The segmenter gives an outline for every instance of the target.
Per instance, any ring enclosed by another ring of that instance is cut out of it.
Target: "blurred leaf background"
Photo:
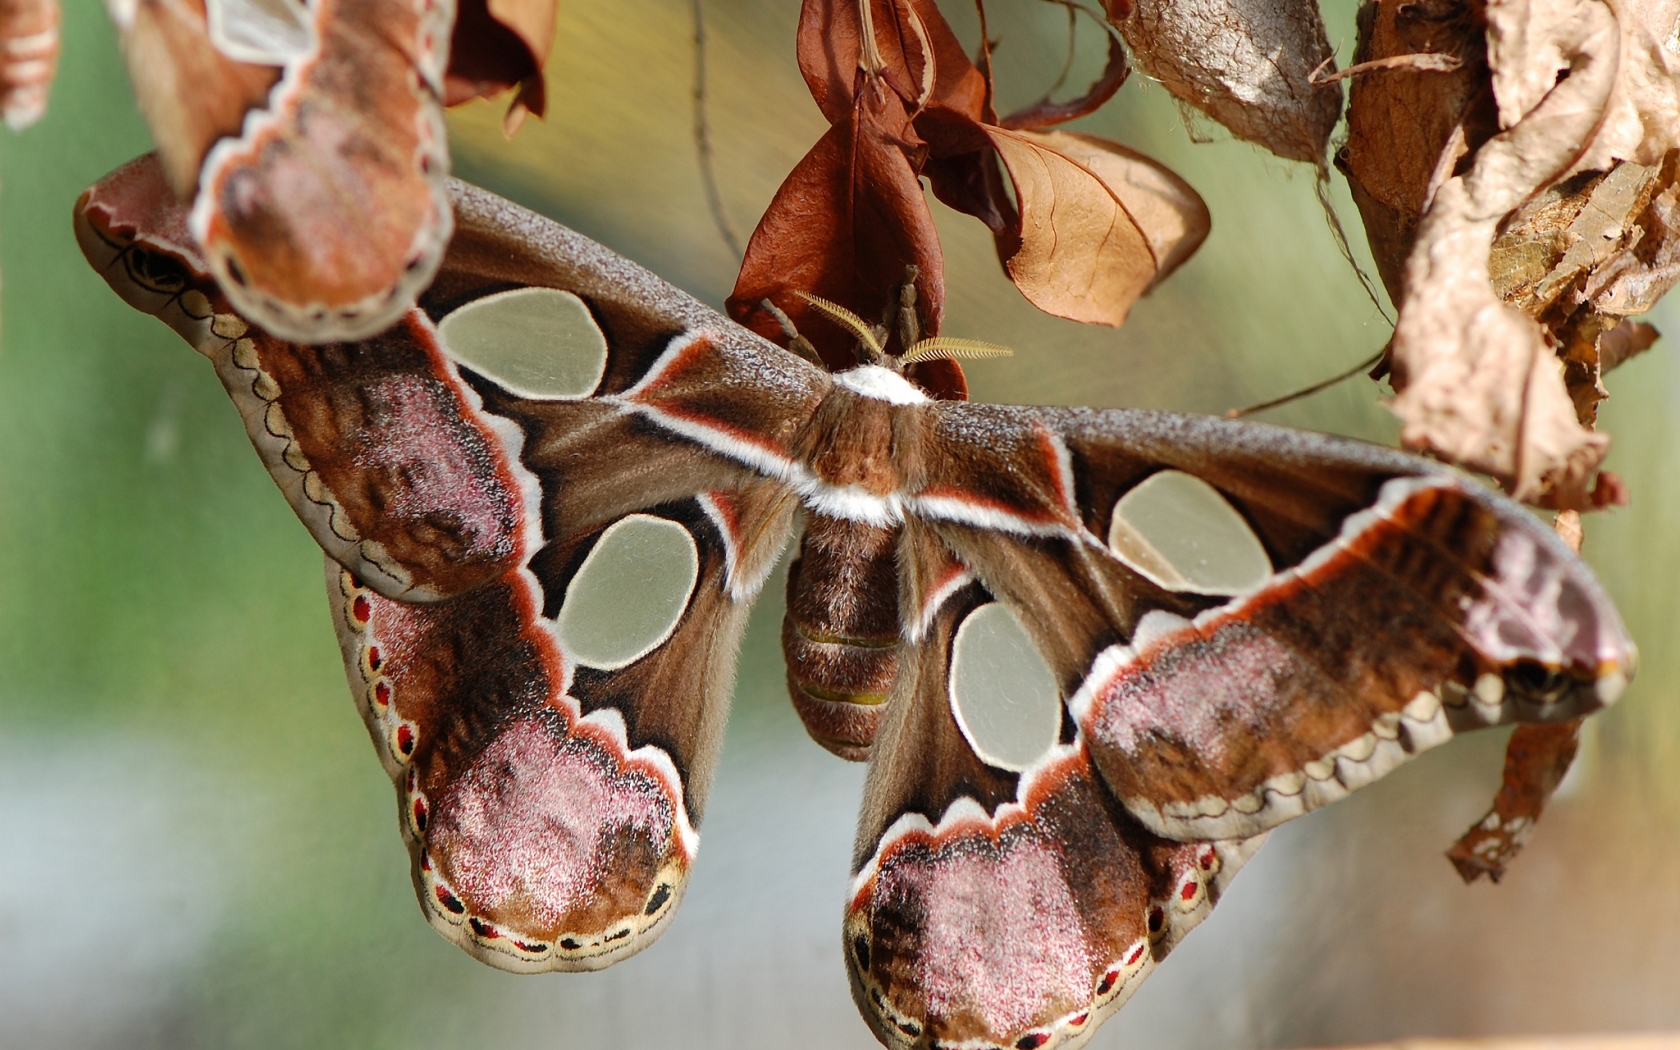
[[[777,640],[779,583],[756,610],[694,885],[672,930],[649,951],[601,974],[516,977],[483,968],[430,932],[413,901],[390,791],[347,696],[322,596],[319,553],[267,480],[210,368],[160,324],[126,308],[82,262],[69,231],[69,207],[83,186],[148,146],[99,5],[68,5],[63,66],[48,117],[30,132],[0,137],[0,253],[4,276],[0,378],[0,1046],[37,1048],[754,1047],[873,1047],[848,998],[837,929],[860,774],[807,742],[785,699]],[[1319,1045],[1405,1036],[1680,1028],[1680,529],[1680,364],[1663,344],[1613,375],[1604,415],[1634,506],[1589,520],[1587,550],[1641,641],[1645,666],[1620,705],[1591,726],[1578,768],[1504,885],[1463,887],[1440,852],[1483,812],[1497,784],[1503,732],[1456,741],[1334,807],[1281,829],[1219,907],[1091,1045],[1172,1050]],[[1180,171],[1209,201],[1215,229],[1200,253],[1114,332],[1040,316],[1002,278],[983,227],[938,207],[951,291],[946,332],[1012,344],[1019,356],[969,369],[976,399],[1222,411],[1321,379],[1374,353],[1388,328],[1334,247],[1306,172],[1220,134],[1194,145],[1167,93],[1138,77],[1081,128],[1150,152]],[[456,170],[611,245],[716,305],[736,271],[706,212],[691,131],[692,26],[683,0],[565,0],[550,75],[551,118],[503,141],[498,104],[452,115]],[[712,130],[728,212],[742,235],[823,125],[793,65],[794,0],[709,0]],[[1032,99],[1054,78],[1066,45],[1064,12],[1051,4],[994,2],[1002,109]],[[1283,422],[1392,442],[1396,428],[1363,378],[1270,415]],[[1344,63],[1352,48],[1352,3],[1326,10]],[[1358,220],[1337,180],[1336,204],[1358,248]],[[1680,310],[1665,302],[1652,320],[1680,334]],[[965,8],[947,12],[969,42],[978,34]]]

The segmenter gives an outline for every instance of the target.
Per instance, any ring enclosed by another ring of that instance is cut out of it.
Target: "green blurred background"
[[[84,185],[149,146],[98,4],[68,6],[63,66],[47,119],[23,135],[0,134],[0,255],[5,273],[0,374],[0,1047],[872,1047],[848,999],[837,927],[860,773],[807,743],[782,693],[778,581],[754,618],[701,858],[682,914],[654,948],[602,974],[514,977],[482,967],[429,931],[412,898],[390,790],[347,695],[321,591],[319,553],[267,480],[209,366],[160,324],[126,308],[82,262],[69,232],[69,207]],[[1634,506],[1589,520],[1587,549],[1642,645],[1644,669],[1620,705],[1591,726],[1578,768],[1504,885],[1464,888],[1440,853],[1484,809],[1496,786],[1504,733],[1485,733],[1432,753],[1343,803],[1282,828],[1211,916],[1092,1045],[1176,1050],[1328,1044],[1405,1036],[1680,1028],[1680,710],[1674,650],[1680,594],[1680,366],[1662,343],[1612,376],[1604,418]],[[1079,126],[1157,155],[1201,190],[1215,219],[1203,250],[1118,331],[1090,329],[1037,315],[1002,278],[983,228],[939,208],[951,291],[946,332],[1016,345],[1018,357],[969,369],[976,399],[1221,411],[1311,383],[1371,355],[1388,330],[1333,246],[1306,172],[1198,124],[1195,144],[1167,93],[1136,75],[1113,104]],[[706,213],[690,127],[691,23],[683,0],[563,0],[547,120],[503,141],[498,103],[452,115],[456,170],[592,235],[717,305],[736,269]],[[713,134],[727,210],[743,235],[822,125],[792,62],[795,0],[710,0]],[[1025,0],[994,2],[1002,109],[1032,99],[1054,78],[1066,40],[1061,9]],[[1362,378],[1270,415],[1280,421],[1392,442],[1396,427]],[[1344,63],[1353,43],[1351,5],[1327,12]],[[1338,182],[1334,197],[1356,242],[1359,222]],[[1680,333],[1680,312],[1665,302],[1654,322]],[[973,21],[951,4],[953,23],[972,44]]]

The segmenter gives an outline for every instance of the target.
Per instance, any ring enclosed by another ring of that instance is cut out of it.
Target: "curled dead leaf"
[[[1613,5],[1597,0],[1497,0],[1486,5],[1488,56],[1501,127],[1510,128],[1542,103],[1562,75],[1571,75],[1583,59],[1582,47],[1591,51],[1592,60],[1613,66],[1612,86],[1596,127],[1580,144],[1580,153],[1567,173],[1604,170],[1620,159],[1653,165],[1680,143],[1680,59],[1671,49],[1680,17],[1680,0],[1618,0]],[[1614,27],[1607,35],[1598,26],[1608,16]]]
[[[1110,35],[1108,42],[1108,54],[1104,69],[1099,77],[1085,93],[1072,100],[1058,103],[1048,97],[1012,113],[995,122],[1003,127],[1014,130],[1029,130],[1057,125],[1089,114],[1111,99],[1129,76],[1130,70],[1124,47],[1118,37]]]
[[[1598,403],[1609,395],[1600,377],[1656,339],[1655,329],[1624,318],[1649,309],[1680,277],[1680,229],[1675,226],[1676,175],[1680,153],[1674,153],[1658,168],[1623,161],[1606,173],[1584,173],[1547,189],[1508,218],[1491,252],[1490,267],[1494,289],[1504,301],[1516,305],[1545,325],[1564,364],[1565,381],[1582,424],[1595,422]]]
[[[1342,95],[1337,83],[1312,84],[1311,75],[1334,57],[1315,0],[1103,0],[1110,22],[1123,34],[1138,64],[1176,97],[1220,123],[1238,137],[1264,146],[1282,158],[1323,165],[1328,141],[1340,115]]]
[[[834,370],[856,364],[854,341],[847,332],[821,319],[801,294],[829,299],[872,321],[896,310],[907,267],[915,267],[914,301],[921,334],[937,335],[944,302],[941,249],[918,175],[931,147],[921,134],[924,127],[946,144],[986,111],[985,83],[930,0],[870,0],[871,46],[866,57],[862,12],[856,0],[806,0],[801,13],[797,56],[809,90],[832,126],[782,183],[750,239],[727,309],[732,317],[774,341],[788,342],[780,321],[759,305],[768,298]],[[948,393],[964,387],[955,363],[935,362],[941,372],[958,376]]]
[[[1574,297],[1589,304],[1593,310],[1611,317],[1625,317],[1643,313],[1655,306],[1658,300],[1680,281],[1680,149],[1670,153],[1658,169],[1645,169],[1650,175],[1628,216],[1614,229],[1619,250],[1580,275]],[[1622,167],[1633,167],[1632,161]]]
[[[1649,42],[1673,37],[1680,2],[1610,6],[1598,0],[1501,0],[1483,7],[1453,0],[1376,0],[1361,9],[1358,63],[1406,53],[1440,53],[1460,59],[1459,71],[1426,76],[1380,72],[1356,80],[1349,107],[1349,142],[1337,159],[1359,206],[1381,275],[1402,308],[1390,362],[1407,444],[1495,475],[1518,497],[1566,508],[1601,504],[1590,484],[1609,439],[1590,430],[1606,392],[1600,376],[1646,334],[1622,320],[1649,307],[1680,278],[1680,231],[1673,148],[1680,126],[1675,107],[1674,56]]]
[[[1405,294],[1393,342],[1392,375],[1398,394],[1390,405],[1402,421],[1403,443],[1497,477],[1518,499],[1542,499],[1562,508],[1586,506],[1590,479],[1608,449],[1608,437],[1581,426],[1546,331],[1535,319],[1500,301],[1491,284],[1488,261],[1498,225],[1511,211],[1571,168],[1600,122],[1616,80],[1619,28],[1609,9],[1595,0],[1573,0],[1575,16],[1570,33],[1553,33],[1552,43],[1569,57],[1572,70],[1513,126],[1481,145],[1468,172],[1443,178],[1422,221],[1405,269]],[[1445,152],[1436,174],[1447,175],[1455,158]]]
[[[1614,328],[1602,334],[1598,341],[1599,367],[1602,372],[1608,372],[1627,360],[1649,349],[1659,337],[1657,330],[1649,324],[1625,320]]]
[[[987,131],[1014,184],[1019,215],[998,239],[999,253],[1009,275],[1027,299],[1044,311],[1083,322],[1120,326],[1134,302],[1187,258],[1208,234],[1211,218],[1196,192],[1160,164],[1124,146],[1092,136],[1068,132],[1019,132],[990,127]]]
[[[934,194],[954,208],[980,218],[994,234],[1005,269],[1032,303],[1062,317],[1118,325],[1134,301],[1193,252],[1208,232],[1207,210],[1190,186],[1149,158],[1092,136],[1035,130],[1088,113],[1111,97],[1128,75],[1124,48],[1111,36],[1105,69],[1087,91],[1066,103],[1044,99],[1000,121],[992,108],[987,49],[982,47],[979,67],[970,60],[931,0],[804,0],[797,53],[807,85],[832,128],[784,182],[754,234],[728,307],[732,316],[772,339],[790,339],[778,319],[759,305],[769,298],[833,368],[850,367],[855,351],[845,334],[813,320],[798,292],[829,298],[869,319],[892,312],[907,264],[917,268],[915,295],[922,334],[937,335],[944,302],[939,249],[918,176],[926,174]]]
[[[919,179],[924,172],[939,199],[984,221],[994,234],[1007,270],[1036,305],[1064,316],[1118,325],[1133,301],[1192,252],[1207,232],[1207,210],[1189,187],[1148,158],[1088,136],[1005,129],[992,108],[986,49],[978,66],[969,59],[932,0],[804,0],[797,53],[807,86],[832,127],[782,184],[749,243],[737,283],[727,303],[731,316],[771,339],[787,342],[797,331],[832,369],[848,368],[857,360],[850,335],[814,317],[803,293],[831,300],[866,318],[883,317],[888,352],[901,353],[913,342],[904,333],[937,336],[943,309],[942,257]],[[1068,102],[1041,101],[1007,118],[1017,128],[1043,127],[1088,113],[1114,94],[1127,75],[1124,49],[1112,38],[1105,69],[1088,91]],[[937,395],[958,396],[967,387],[955,362],[932,359],[916,364],[914,374]],[[914,323],[906,326],[900,287],[912,267]],[[1000,156],[1016,184],[1013,196],[1004,184]]]
[[[908,265],[918,267],[916,286],[923,329],[936,333],[943,303],[942,254],[918,177],[902,146],[916,137],[901,99],[893,93],[859,92],[846,119],[835,124],[789,174],[754,231],[728,305],[732,317],[770,339],[786,341],[778,320],[758,306],[766,298],[783,310],[832,370],[855,365],[854,341],[846,331],[821,320],[812,306],[794,293],[801,292],[837,302],[867,318],[878,317],[895,300]]]

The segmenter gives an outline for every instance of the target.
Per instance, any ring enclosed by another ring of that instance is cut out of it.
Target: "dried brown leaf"
[[[1177,97],[1227,127],[1236,137],[1265,146],[1280,157],[1323,165],[1329,137],[1340,115],[1342,96],[1339,84],[1312,85],[1309,78],[1333,56],[1315,0],[1104,0],[1110,21],[1122,32],[1139,65]]]
[[[1533,93],[1556,83],[1559,70],[1569,67],[1569,82],[1585,76],[1601,89],[1563,134],[1527,138],[1521,154],[1529,164],[1499,201],[1489,197],[1480,208],[1513,207],[1497,222],[1487,266],[1493,296],[1539,323],[1531,331],[1559,361],[1565,397],[1581,427],[1591,427],[1606,391],[1601,378],[1623,346],[1649,333],[1622,323],[1626,316],[1646,310],[1680,278],[1680,216],[1674,152],[1652,165],[1616,160],[1601,171],[1581,170],[1602,147],[1616,110],[1634,96],[1646,98],[1647,129],[1638,136],[1620,134],[1621,156],[1661,147],[1675,129],[1665,109],[1673,83],[1661,72],[1658,85],[1629,93],[1655,66],[1627,43],[1643,34],[1672,32],[1672,5],[1651,24],[1652,8],[1609,8],[1600,3],[1504,5],[1487,17],[1497,26],[1499,74],[1486,65],[1496,28],[1482,29],[1480,5],[1453,0],[1377,0],[1361,9],[1358,63],[1406,52],[1440,52],[1463,60],[1459,72],[1432,76],[1377,74],[1356,80],[1349,105],[1349,143],[1337,158],[1357,202],[1382,275],[1414,336],[1423,312],[1442,305],[1428,290],[1400,288],[1423,209],[1449,176],[1481,164],[1483,148],[1511,150],[1488,143],[1502,127],[1538,111]],[[1479,386],[1459,386],[1457,411],[1468,416],[1502,403],[1507,422],[1482,419],[1481,432],[1509,439],[1513,402],[1527,413],[1533,373],[1518,362],[1540,357],[1466,342],[1456,352],[1484,358],[1475,364]],[[1552,493],[1531,483],[1522,492],[1544,502],[1596,507],[1599,489],[1584,493],[1586,478],[1569,469],[1564,492]],[[1447,425],[1436,416],[1434,437],[1418,437],[1423,414],[1405,393],[1396,405],[1412,413],[1408,432],[1421,446],[1448,456]],[[1547,462],[1549,452],[1519,447],[1508,465]],[[1554,383],[1542,376],[1542,404],[1563,416]],[[1417,256],[1450,257],[1444,242],[1418,246]],[[1395,361],[1396,389],[1412,381],[1413,368]],[[1396,355],[1411,357],[1419,351],[1417,340],[1397,339]],[[1508,355],[1505,394],[1497,394],[1499,354]],[[1580,435],[1552,431],[1554,443],[1567,449]],[[1466,462],[1484,467],[1497,453],[1485,448]],[[1444,378],[1432,394],[1438,403],[1453,400]],[[1596,454],[1577,444],[1577,464]],[[1521,479],[1500,474],[1511,487]]]
[[[1071,132],[1017,132],[987,129],[1014,183],[1020,214],[1012,228],[998,238],[999,253],[1010,276],[1022,293],[1042,310],[1074,320],[1119,326],[1137,298],[1184,260],[1206,236],[1210,221],[1204,204],[1189,186],[1155,161],[1110,141]]]
[[[1512,127],[1482,144],[1468,173],[1445,178],[1423,218],[1405,270],[1405,293],[1393,345],[1394,410],[1402,419],[1402,439],[1407,445],[1495,476],[1519,499],[1544,499],[1561,508],[1587,505],[1589,481],[1608,448],[1608,437],[1582,427],[1546,330],[1532,318],[1500,301],[1490,284],[1489,257],[1500,221],[1545,186],[1567,173],[1600,123],[1616,82],[1619,27],[1609,8],[1593,0],[1545,0],[1574,5],[1569,34],[1551,33],[1551,44],[1572,63],[1572,75],[1558,83]]]
[[[832,127],[778,191],[749,244],[735,291],[727,302],[730,314],[774,340],[792,338],[762,302],[770,299],[834,369],[855,363],[853,342],[845,333],[815,320],[799,293],[820,294],[871,320],[891,314],[908,265],[916,267],[915,308],[921,334],[937,335],[944,302],[939,249],[918,177],[924,172],[939,199],[986,222],[1008,271],[1035,305],[1063,316],[1118,325],[1135,299],[1189,255],[1207,232],[1207,211],[1190,187],[1155,162],[1110,143],[1084,136],[1006,130],[992,111],[989,77],[968,57],[931,0],[804,0],[797,55],[809,89]],[[1066,103],[1036,103],[1010,118],[1016,124],[1043,126],[1085,114],[1113,95],[1127,74],[1124,50],[1112,40],[1105,71],[1085,94]],[[916,365],[925,383],[951,394],[964,388],[956,362],[931,360]],[[912,339],[890,325],[893,353]],[[1003,181],[1000,156],[1015,183],[1013,195]]]
[[[1607,373],[1626,361],[1650,348],[1659,339],[1659,333],[1652,325],[1625,319],[1616,327],[1602,334],[1598,341],[1599,368],[1601,373]]]
[[[758,305],[767,298],[777,305],[832,369],[856,363],[853,339],[815,316],[797,293],[819,294],[873,320],[897,312],[907,267],[914,266],[913,324],[892,324],[893,351],[901,351],[907,333],[937,335],[943,309],[942,257],[918,176],[930,157],[948,173],[981,173],[982,151],[990,151],[980,121],[992,119],[987,81],[972,63],[931,0],[869,0],[869,48],[858,0],[806,0],[801,13],[797,56],[809,89],[833,127],[784,182],[750,240],[735,291],[727,302],[731,315],[778,342],[789,339],[780,322]],[[914,365],[910,374],[936,397],[966,397],[966,382],[956,361],[932,360]]]
[[[1375,0],[1360,8],[1356,65],[1421,53],[1436,54],[1459,61],[1458,70],[1424,74],[1408,70],[1380,71],[1356,78],[1350,86],[1346,144],[1335,158],[1360,211],[1377,269],[1392,301],[1402,300],[1402,275],[1427,198],[1437,159],[1459,128],[1466,148],[1472,150],[1498,131],[1485,60],[1485,36],[1479,5],[1466,0]]]
[[[1648,186],[1648,199],[1619,240],[1624,250],[1587,275],[1580,293],[1595,311],[1617,318],[1645,313],[1680,280],[1680,149],[1669,154]]]
[[[1543,102],[1561,75],[1572,75],[1583,59],[1582,48],[1591,37],[1592,60],[1615,66],[1612,89],[1597,127],[1577,144],[1581,150],[1568,172],[1605,170],[1618,160],[1631,160],[1653,166],[1680,143],[1680,57],[1670,50],[1680,16],[1680,0],[1619,0],[1612,6],[1593,0],[1497,0],[1486,6],[1488,58],[1501,126],[1509,129]],[[1598,26],[1607,13],[1616,29],[1607,37]],[[1601,10],[1589,11],[1582,4],[1590,2]]]
[[[985,81],[931,0],[869,0],[875,49],[883,64],[879,78],[913,110],[945,110],[969,122],[987,120]],[[850,119],[863,52],[858,0],[804,0],[797,39],[797,55],[802,74],[823,115],[831,124]],[[929,61],[935,69],[931,93],[923,85]]]
[[[1119,39],[1111,35],[1108,42],[1107,60],[1100,76],[1084,94],[1067,102],[1055,103],[1048,97],[1003,117],[998,123],[1003,127],[1014,130],[1031,130],[1065,123],[1093,112],[1113,97],[1128,77],[1130,72],[1124,47]]]
[[[1617,364],[1623,351],[1656,334],[1652,328],[1623,320],[1627,313],[1642,312],[1680,278],[1680,240],[1668,226],[1677,189],[1674,180],[1679,154],[1655,169],[1623,161],[1606,173],[1584,173],[1545,190],[1506,219],[1489,257],[1493,288],[1502,300],[1519,308],[1545,325],[1564,363],[1564,378],[1580,422],[1594,424],[1598,403],[1609,395],[1600,377]]]
[[[552,45],[557,19],[557,0],[488,0],[489,13],[500,23],[515,33],[536,59],[539,67],[546,62]]]

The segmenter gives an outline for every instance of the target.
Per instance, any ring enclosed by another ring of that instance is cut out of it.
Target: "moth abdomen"
[[[788,681],[790,699],[812,739],[839,757],[855,761],[866,760],[886,701],[897,672],[897,655],[894,649],[869,649],[838,645],[819,646],[804,642],[792,620],[784,620],[783,638],[784,652],[789,666]],[[844,671],[854,671],[856,678],[867,679],[863,684],[837,689],[821,683],[839,677],[854,678]],[[820,650],[838,650],[838,659]]]
[[[853,761],[867,758],[882,711],[897,676],[900,640],[897,570],[898,531],[812,513],[807,521],[798,558],[789,569],[787,610],[782,635],[791,699],[810,736],[829,751]]]

